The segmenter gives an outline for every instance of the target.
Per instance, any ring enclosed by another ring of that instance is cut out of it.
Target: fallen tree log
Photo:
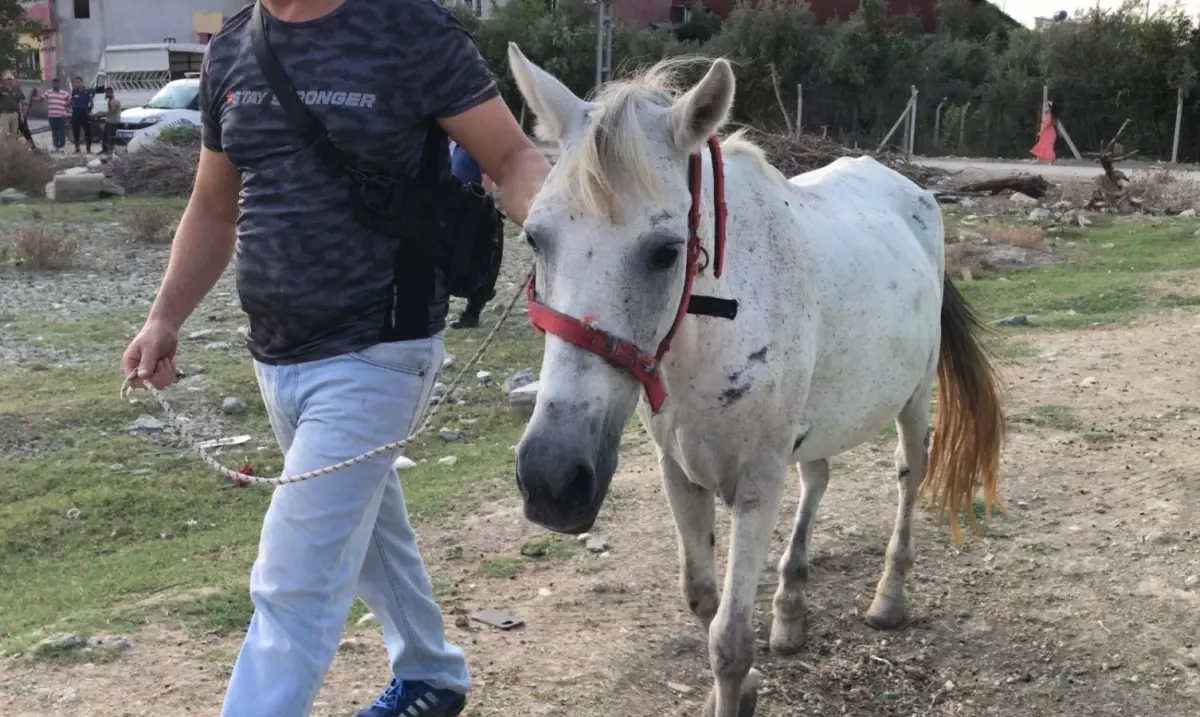
[[[985,180],[968,184],[958,187],[957,191],[965,193],[989,193],[994,195],[1004,191],[1012,191],[1019,192],[1033,198],[1043,198],[1051,185],[1040,175],[1030,175],[1026,174]]]

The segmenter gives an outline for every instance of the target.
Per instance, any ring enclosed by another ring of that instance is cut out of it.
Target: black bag
[[[448,138],[435,119],[429,120],[417,175],[402,177],[361,169],[353,155],[335,145],[324,126],[301,101],[270,48],[260,0],[253,8],[251,34],[256,58],[264,78],[292,124],[302,135],[307,146],[331,171],[350,175],[349,207],[357,221],[376,232],[402,238],[402,252],[412,255],[413,261],[428,256],[440,272],[443,288],[452,295],[467,298],[483,287],[497,271],[502,260],[504,219],[491,195],[476,183],[463,183],[450,172]]]

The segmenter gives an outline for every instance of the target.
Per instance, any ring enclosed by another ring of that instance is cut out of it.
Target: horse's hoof
[[[866,620],[873,628],[889,630],[902,627],[907,621],[906,607],[904,601],[898,601],[880,595],[875,598],[866,615]]]
[[[806,641],[806,617],[802,614],[789,622],[785,622],[777,614],[773,620],[770,633],[769,645],[771,652],[776,655],[785,657],[795,655],[804,648]]]
[[[763,677],[757,669],[752,668],[742,683],[736,717],[754,717],[757,706],[758,691]],[[716,713],[716,694],[715,689],[709,692],[701,713],[702,717],[718,717]]]

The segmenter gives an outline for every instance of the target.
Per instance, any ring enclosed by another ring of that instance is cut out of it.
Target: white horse
[[[523,228],[538,257],[530,315],[547,333],[538,404],[517,450],[517,478],[527,518],[557,532],[580,533],[592,528],[615,472],[621,432],[636,408],[656,443],[665,489],[677,525],[683,594],[707,632],[714,683],[704,714],[725,717],[753,715],[760,676],[752,667],[756,643],[752,622],[756,590],[782,500],[790,462],[798,463],[803,489],[791,542],[781,560],[769,646],[780,655],[796,652],[804,642],[808,549],[815,514],[829,478],[828,459],[869,439],[894,420],[900,438],[895,460],[900,502],[883,572],[866,619],[877,628],[895,628],[906,621],[905,577],[913,562],[912,525],[915,499],[922,487],[959,538],[957,515],[971,512],[977,491],[994,503],[1004,421],[997,378],[980,341],[977,317],[944,274],[943,219],[931,194],[870,158],[843,159],[788,181],[739,133],[706,150],[707,140],[725,124],[735,95],[730,64],[717,59],[702,80],[683,95],[671,86],[676,62],[663,62],[634,78],[609,84],[590,102],[579,98],[509,45],[511,69],[545,140],[556,142],[562,151]],[[720,252],[712,233],[723,229],[711,191],[722,178],[726,187],[728,248],[723,273],[702,268],[694,282],[697,293],[738,302],[735,318],[677,314],[690,295],[688,241],[694,233],[713,264]],[[723,590],[718,594],[714,561],[714,493],[732,510],[732,532]],[[931,397],[935,379],[940,393],[936,429],[930,450]],[[701,182],[691,185],[688,167],[703,154]],[[656,366],[653,352],[674,331],[673,343]],[[714,176],[713,155],[722,148],[726,161]],[[694,195],[700,198],[697,221],[688,218]]]

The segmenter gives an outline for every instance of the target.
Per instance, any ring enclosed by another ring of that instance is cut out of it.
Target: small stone
[[[843,535],[847,537],[862,537],[864,533],[863,529],[857,525],[851,525],[843,528],[842,531]]]
[[[79,518],[82,512],[77,508],[71,508],[66,511],[65,516],[67,520],[75,520]]]
[[[455,617],[455,627],[462,629],[470,629],[470,620],[468,616],[464,614],[460,614]]]
[[[530,369],[525,369],[514,374],[505,380],[504,385],[504,391],[506,396],[511,394],[515,390],[522,387],[537,382],[537,375]]]
[[[610,591],[607,584],[604,581],[596,580],[589,584],[588,589],[589,592],[597,594],[604,594]]]
[[[1187,577],[1184,581],[1185,587],[1190,588],[1194,588],[1200,585],[1200,575],[1192,575]]]
[[[406,456],[402,455],[397,457],[393,465],[394,468],[398,471],[407,470],[416,467],[417,464]]]
[[[440,398],[446,393],[448,386],[440,382],[435,382],[431,392],[431,398],[436,399]]]
[[[57,633],[42,641],[35,650],[39,653],[42,654],[63,652],[82,648],[86,646],[87,642],[75,634],[67,633]]]
[[[109,464],[108,469],[113,472],[124,470],[124,465],[119,463]]]
[[[1084,228],[1088,227],[1092,225],[1092,221],[1085,216],[1081,213],[1076,215],[1076,222],[1079,227]]]
[[[29,200],[29,196],[22,192],[14,188],[8,188],[0,192],[0,205],[13,204],[26,204]]]
[[[535,382],[519,387],[510,392],[509,397],[509,402],[510,410],[526,417],[532,416],[536,405],[539,386],[539,382]]]
[[[438,460],[438,464],[444,466],[451,467],[455,465],[457,461],[457,456],[447,456]]]
[[[131,426],[131,430],[136,431],[144,431],[148,432],[161,430],[165,428],[165,424],[161,420],[146,414],[141,414]]]
[[[446,354],[443,359],[442,368],[444,369],[448,367],[454,363],[456,359],[456,356],[452,354]]]
[[[131,472],[131,475],[137,476],[141,476],[152,475],[154,471],[150,468],[140,468],[142,469],[137,469]]]
[[[204,344],[204,350],[220,350],[227,349],[231,346],[228,342],[222,341],[215,341]]]
[[[69,707],[78,703],[80,699],[76,688],[72,687],[69,688],[59,695],[55,702],[55,706],[61,708]]]
[[[338,652],[364,652],[369,649],[366,643],[356,638],[346,638],[341,641],[338,648]]]
[[[227,397],[223,399],[222,410],[226,415],[234,415],[244,413],[247,407],[246,403],[243,399],[236,397]]]
[[[591,535],[590,533],[584,533],[577,536],[578,542],[582,543],[586,543],[590,539]]]
[[[1009,198],[1014,204],[1035,205],[1037,204],[1037,200],[1020,192],[1014,192]]]
[[[543,598],[552,596],[552,591],[547,588],[543,587],[538,589],[538,596]]]
[[[949,692],[954,690],[956,686],[953,681],[947,680],[944,685],[943,688],[944,691]]]
[[[450,393],[449,400],[455,403],[461,403],[465,401],[465,397],[466,393],[464,389],[460,387],[455,389]]]
[[[590,536],[585,542],[585,546],[588,551],[594,553],[604,553],[609,547],[606,541],[602,538],[598,536]]]
[[[1029,219],[1037,221],[1043,221],[1051,219],[1051,213],[1048,209],[1041,207],[1037,207],[1030,212]]]
[[[1144,541],[1153,545],[1170,545],[1176,542],[1175,537],[1165,532],[1157,531],[1146,534]]]
[[[1108,249],[1114,248],[1116,243],[1110,242],[1101,245],[1101,248]]]
[[[457,430],[448,428],[442,428],[439,432],[441,439],[446,442],[458,442],[461,438],[461,432]]]
[[[379,624],[378,618],[372,613],[368,612],[358,619],[357,624],[360,627]]]
[[[996,326],[1026,326],[1030,325],[1030,321],[1026,315],[1014,315],[994,321],[991,323]]]
[[[205,340],[213,337],[216,333],[216,331],[212,329],[206,329],[202,330],[194,331],[188,334],[187,339],[190,340]]]
[[[476,373],[476,379],[482,383],[489,383],[491,380],[491,373],[487,371],[482,370]]]
[[[87,642],[88,647],[113,652],[124,652],[132,648],[132,644],[128,638],[122,636],[108,635],[91,637]]]
[[[668,688],[677,693],[683,695],[691,694],[694,690],[692,687],[678,683],[672,682],[667,682],[666,684]]]
[[[1197,215],[1197,210],[1193,208],[1189,208],[1180,212],[1178,216],[1181,218],[1195,218]]]
[[[1099,381],[1095,376],[1089,376],[1080,381],[1078,385],[1081,387],[1086,387],[1094,385]]]

